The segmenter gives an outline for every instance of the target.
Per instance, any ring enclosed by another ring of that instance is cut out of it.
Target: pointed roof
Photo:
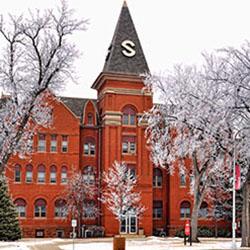
[[[149,72],[149,70],[138,36],[132,19],[127,5],[126,1],[124,1],[116,27],[112,41],[106,59],[103,70],[104,73],[117,73],[139,75],[139,74]]]

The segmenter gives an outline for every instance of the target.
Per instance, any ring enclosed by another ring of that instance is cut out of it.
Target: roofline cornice
[[[136,74],[127,74],[123,73],[105,72],[101,72],[96,79],[92,85],[91,88],[98,90],[106,80],[117,80],[133,82],[142,82],[143,80],[143,76],[140,76]]]

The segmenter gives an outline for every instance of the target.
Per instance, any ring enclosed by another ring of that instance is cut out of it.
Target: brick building
[[[152,235],[154,231],[162,229],[172,236],[177,229],[183,228],[185,218],[189,217],[192,203],[188,187],[189,180],[178,174],[169,177],[163,170],[154,167],[150,161],[149,154],[144,135],[146,125],[139,119],[143,113],[152,107],[152,94],[144,90],[143,81],[140,74],[150,72],[126,2],[124,2],[103,69],[91,87],[97,91],[98,96],[96,100],[90,99],[62,97],[52,101],[53,113],[53,124],[48,128],[41,128],[35,136],[34,141],[34,152],[30,157],[23,159],[13,156],[6,171],[12,196],[18,210],[24,237],[68,237],[71,230],[70,218],[65,218],[61,210],[62,203],[61,195],[73,170],[81,171],[83,174],[100,182],[102,172],[107,170],[115,160],[124,161],[136,173],[138,180],[138,189],[141,193],[142,203],[147,209],[139,222],[133,214],[128,215],[121,229],[115,218],[104,206],[99,204],[97,200],[92,201],[101,207],[101,213],[97,218],[87,217],[83,219],[85,225],[96,225],[104,227],[106,236],[114,235],[119,233],[136,234],[143,231],[145,235]],[[207,213],[207,204],[203,204],[201,211],[201,224],[212,226],[212,221],[206,217]]]

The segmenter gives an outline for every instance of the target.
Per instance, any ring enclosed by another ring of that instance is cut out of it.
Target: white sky
[[[201,52],[208,51],[226,46],[238,46],[248,39],[250,40],[250,0],[127,0],[128,5],[140,39],[147,61],[152,72],[159,72],[171,67],[176,63],[199,63],[201,60]],[[77,86],[71,83],[67,84],[66,88],[60,95],[80,97],[96,98],[96,94],[95,90],[91,90],[90,87],[102,69],[108,47],[111,41],[117,20],[122,6],[123,0],[68,0],[70,7],[76,9],[77,16],[89,19],[89,23],[88,30],[79,34],[76,38],[76,44],[83,54],[80,60],[77,61],[77,68],[79,77]],[[32,9],[53,8],[59,4],[59,0],[0,0],[1,5],[0,14],[12,13],[17,14],[24,12],[29,8]]]

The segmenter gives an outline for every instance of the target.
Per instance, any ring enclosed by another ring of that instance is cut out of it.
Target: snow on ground
[[[126,250],[183,250],[192,249],[196,250],[221,249],[231,249],[231,239],[221,239],[223,238],[216,239],[212,238],[208,239],[201,239],[201,243],[193,243],[192,248],[191,248],[188,243],[185,247],[183,244],[183,239],[177,238],[166,238],[150,237],[145,238],[129,239],[126,240]],[[48,244],[48,250],[49,250],[49,244],[56,244],[63,250],[72,250],[72,240],[68,239],[24,239],[17,242],[0,242],[0,250],[30,250],[30,246]],[[112,250],[113,246],[112,239],[105,238],[93,239],[84,239],[79,242],[75,243],[75,250],[94,250],[98,249],[103,250]],[[240,250],[240,242],[238,238],[237,247]]]
[[[63,240],[59,239],[45,239],[47,240],[41,239],[24,239],[24,240],[13,242],[6,242],[0,241],[0,250],[30,250],[30,246],[38,245],[49,244],[53,242],[59,242]]]
[[[126,250],[177,250],[190,249],[190,245],[184,246],[183,243],[183,239],[175,238],[170,239],[153,237],[149,237],[144,240],[126,240]],[[192,249],[198,250],[217,249],[231,249],[231,241],[224,242],[226,241],[218,241],[216,242],[196,243],[192,245]],[[112,242],[91,242],[85,243],[75,244],[75,250],[94,250],[98,249],[105,250],[112,250]],[[72,244],[68,245],[63,245],[59,247],[63,250],[72,250]],[[237,242],[237,248],[240,248],[240,242]]]

